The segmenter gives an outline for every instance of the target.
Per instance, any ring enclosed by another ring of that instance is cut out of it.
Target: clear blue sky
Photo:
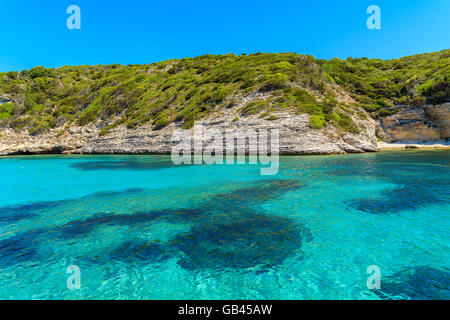
[[[209,53],[214,54],[268,52],[295,52],[303,54],[311,54],[317,58],[352,57],[394,58],[414,54],[441,50],[450,48],[450,0],[350,0],[346,1],[308,0],[167,0],[161,1],[145,0],[0,0],[0,71],[20,70],[39,65],[54,67],[65,65],[98,64],[142,64],[174,58],[192,57]],[[66,26],[67,15],[66,8],[74,3],[81,8],[82,30],[68,30]],[[366,26],[367,15],[366,10],[371,3],[381,7],[382,30],[369,30]]]

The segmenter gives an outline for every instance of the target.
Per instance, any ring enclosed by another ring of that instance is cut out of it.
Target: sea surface
[[[278,175],[260,176],[260,165],[173,165],[169,156],[23,156],[0,158],[1,185],[0,200],[0,299],[450,299],[450,151],[403,151],[354,155],[281,157]],[[80,271],[80,289],[73,288],[73,269],[76,265]],[[380,289],[373,288],[373,277],[377,267],[380,271]]]

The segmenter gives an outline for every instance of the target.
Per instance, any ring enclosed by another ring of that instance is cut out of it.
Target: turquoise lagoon
[[[259,165],[208,165],[174,166],[168,156],[19,156],[0,159],[2,178],[0,197],[0,299],[450,299],[450,151],[402,151],[360,155],[281,157],[279,174],[261,177]],[[67,267],[77,264],[81,271],[81,289],[67,289]],[[381,290],[369,290],[367,267],[377,265],[381,271]]]

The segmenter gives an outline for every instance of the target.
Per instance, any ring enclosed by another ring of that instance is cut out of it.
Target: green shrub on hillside
[[[338,116],[337,121],[338,126],[345,131],[353,133],[357,133],[360,131],[357,126],[353,121],[351,118],[351,117],[344,113],[340,112],[338,112],[337,115]]]
[[[170,122],[169,118],[166,113],[161,113],[156,119],[154,126],[155,130],[158,130],[168,125]]]
[[[288,78],[285,74],[279,73],[275,73],[277,74],[271,75],[269,76],[265,82],[261,85],[260,90],[260,91],[264,92],[277,90],[287,88],[288,86]]]
[[[323,116],[319,115],[311,115],[310,118],[310,126],[315,129],[319,129],[323,128],[326,123],[326,122]]]
[[[312,115],[313,127],[321,128],[331,120],[345,130],[356,130],[345,116],[339,120],[336,116],[339,108],[347,113],[356,113],[351,105],[347,110],[338,101],[333,91],[346,90],[358,103],[375,117],[391,114],[401,105],[421,106],[426,103],[440,104],[449,100],[450,50],[444,51],[389,60],[359,58],[323,60],[292,53],[260,53],[248,55],[205,55],[200,57],[170,60],[148,65],[68,66],[55,69],[47,69],[41,66],[19,72],[14,71],[0,74],[0,95],[7,94],[14,102],[0,110],[0,125],[18,130],[27,129],[36,134],[70,122],[83,126],[101,120],[112,126],[123,124],[132,129],[150,122],[156,128],[161,128],[173,121],[184,121],[184,127],[189,128],[198,120],[221,108],[230,108],[242,98],[255,96],[250,103],[239,110],[242,114],[254,114],[277,110],[291,109]],[[262,92],[266,96],[264,102],[257,99]]]
[[[12,103],[6,103],[1,105],[0,106],[0,120],[5,119],[6,119],[12,116],[14,109],[14,107]]]
[[[28,75],[31,79],[34,79],[39,77],[43,77],[47,75],[47,71],[46,70],[43,66],[38,66],[40,67],[35,67],[29,70]]]
[[[248,115],[256,114],[263,110],[266,104],[266,102],[262,100],[258,101],[254,101],[250,102],[245,106],[239,109],[239,111],[241,114]]]

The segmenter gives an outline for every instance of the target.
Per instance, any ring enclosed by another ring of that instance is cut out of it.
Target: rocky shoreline
[[[278,130],[280,141],[280,155],[322,155],[373,152],[382,150],[423,149],[441,149],[450,148],[448,138],[435,140],[435,138],[447,137],[449,132],[449,103],[440,106],[426,109],[428,113],[418,108],[407,108],[396,114],[377,121],[369,117],[362,118],[353,115],[352,119],[361,130],[357,133],[347,132],[332,126],[319,130],[311,128],[309,115],[285,112],[273,113],[271,120],[265,119],[258,115],[250,115],[237,119],[237,113],[234,109],[219,111],[200,123],[206,129],[214,129],[224,133],[228,131],[257,130]],[[8,128],[0,128],[0,156],[32,154],[170,154],[173,147],[180,142],[173,139],[173,133],[177,130],[182,130],[183,123],[172,123],[160,130],[155,130],[149,125],[131,129],[124,126],[119,126],[104,135],[100,134],[104,124],[99,122],[86,126],[59,127],[39,135],[31,135],[26,131],[18,131]],[[427,122],[430,109],[435,116],[440,110],[439,126]],[[394,140],[398,137],[411,138],[407,140]],[[201,142],[205,147],[209,142],[205,140]],[[193,129],[189,129],[191,135]]]
[[[160,130],[153,130],[151,126],[144,126],[134,129],[129,129],[124,126],[117,127],[106,135],[100,135],[101,128],[98,124],[81,127],[72,127],[68,129],[56,128],[47,133],[34,136],[24,132],[17,132],[11,129],[1,129],[0,155],[37,154],[162,154],[170,154],[172,148],[178,144],[172,137],[175,130],[181,130],[182,123],[173,123]],[[350,133],[342,131],[338,131],[334,128],[319,130],[312,129],[309,125],[309,115],[300,115],[284,113],[274,114],[277,120],[267,120],[256,115],[248,116],[235,120],[235,115],[229,112],[215,114],[213,118],[205,119],[200,124],[206,129],[214,129],[224,133],[228,131],[240,131],[249,129],[260,130],[279,130],[280,155],[336,154],[372,152],[378,151],[376,134],[377,123],[369,118],[363,120],[355,117],[354,121],[362,128],[360,133]],[[202,141],[203,146],[208,145],[208,141]]]

